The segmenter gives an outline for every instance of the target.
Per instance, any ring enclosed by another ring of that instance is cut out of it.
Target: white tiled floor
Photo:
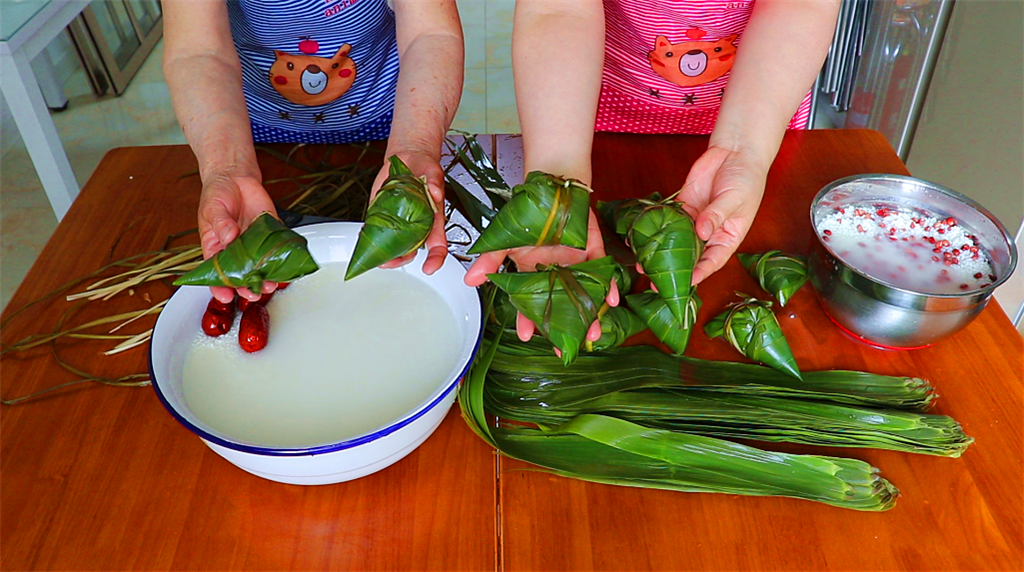
[[[159,46],[151,55],[134,78],[124,95],[96,97],[92,92],[83,71],[78,69],[65,84],[65,93],[69,100],[67,110],[52,115],[70,162],[80,185],[84,185],[106,152],[116,147],[144,145],[181,144],[185,142],[174,116],[160,67],[161,50]],[[56,221],[24,145],[15,133],[4,133],[0,166],[0,293],[0,305],[5,306],[56,226]]]

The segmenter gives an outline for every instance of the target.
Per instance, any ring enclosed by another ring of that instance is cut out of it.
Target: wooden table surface
[[[407,458],[375,475],[339,485],[308,487],[278,484],[247,474],[213,453],[163,409],[152,389],[78,386],[26,404],[0,407],[0,566],[3,570],[244,569],[630,570],[649,569],[893,570],[1021,570],[1022,563],[1022,340],[995,301],[963,331],[931,348],[906,352],[877,351],[848,339],[824,316],[810,288],[803,288],[778,316],[802,370],[840,368],[928,378],[941,392],[936,411],[954,416],[977,441],[959,460],[884,451],[785,446],[783,450],[853,456],[871,462],[902,491],[897,507],[885,513],[860,513],[801,500],[679,493],[606,486],[558,478],[497,455],[465,426],[455,407],[435,434]],[[194,226],[199,182],[188,174],[196,164],[187,146],[115,149],[104,159],[17,292],[4,315],[65,282],[129,254],[161,248],[165,236]],[[741,250],[807,252],[813,240],[807,214],[811,197],[829,181],[860,172],[907,173],[882,136],[869,131],[815,131],[789,133],[770,174],[763,206]],[[594,142],[595,198],[608,199],[675,190],[706,145],[706,137],[602,135]],[[0,396],[11,398],[73,379],[42,348],[3,358],[0,368]],[[61,355],[72,364],[109,375],[146,371],[146,352],[138,348],[115,358],[99,356],[103,343],[61,342]],[[735,290],[755,291],[756,285],[734,260],[699,287],[705,305],[698,327],[727,302]],[[50,328],[70,304],[58,299],[32,308],[3,327],[5,344]],[[695,335],[687,355],[724,360],[741,359],[726,344]],[[76,320],[146,307],[141,291],[84,311]],[[268,156],[260,156],[266,178],[282,175],[287,168]],[[509,138],[499,144],[499,161],[514,170],[511,150],[518,142]],[[167,287],[156,283],[149,292],[166,297]]]

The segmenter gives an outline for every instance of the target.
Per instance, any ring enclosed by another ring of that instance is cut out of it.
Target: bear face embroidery
[[[269,77],[271,84],[278,93],[292,103],[308,106],[317,106],[332,102],[340,97],[350,89],[356,77],[356,65],[348,55],[351,49],[350,44],[343,44],[331,58],[325,58],[306,55],[294,55],[275,50],[276,59],[270,69]]]
[[[673,44],[665,36],[659,35],[655,41],[655,49],[647,54],[653,71],[666,80],[682,87],[690,87],[710,82],[723,76],[731,69],[737,47],[732,43],[739,37],[736,33],[716,41],[689,41]],[[705,33],[698,30],[689,30],[687,37],[700,39]]]

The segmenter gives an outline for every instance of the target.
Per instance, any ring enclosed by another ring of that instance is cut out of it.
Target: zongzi
[[[387,262],[413,252],[423,245],[433,225],[437,206],[429,192],[425,179],[416,177],[398,156],[390,156],[389,176],[371,202],[368,208],[364,225],[361,230],[345,276],[346,280],[352,279],[369,270]]]
[[[801,375],[789,346],[774,314],[771,310],[772,303],[738,293],[744,300],[731,304],[728,310],[709,321],[705,327],[706,334],[711,338],[722,336],[735,348],[752,360],[762,363],[799,379]]]
[[[703,251],[703,243],[696,234],[693,219],[683,210],[681,203],[671,197],[658,203],[651,203],[637,215],[628,232],[628,243],[636,255],[638,262],[670,309],[677,321],[684,322],[689,297],[693,270]]]
[[[174,281],[175,285],[221,286],[233,288],[248,288],[252,293],[261,294],[263,281],[288,282],[317,271],[319,267],[310,255],[305,238],[287,227],[266,211],[255,219],[247,229],[220,251],[191,271]]]
[[[588,227],[590,188],[578,181],[535,171],[528,174],[523,183],[514,187],[512,197],[500,210],[467,253],[474,254],[527,246],[555,246],[560,245],[581,249],[586,248]]]
[[[649,292],[627,296],[627,305],[646,323],[648,328],[677,355],[682,355],[687,346],[691,331],[701,305],[701,301],[694,287],[688,299],[684,321],[677,320],[665,301],[657,293]]]
[[[790,297],[805,284],[809,277],[807,263],[803,258],[784,254],[778,250],[771,250],[762,254],[736,254],[739,261],[758,282],[765,291],[773,295],[779,302],[780,306],[785,306]]]
[[[488,275],[489,280],[508,295],[512,305],[534,323],[545,338],[561,351],[564,363],[569,364],[574,360],[592,323],[598,319],[600,307],[608,293],[616,266],[610,256],[567,267],[556,265],[538,268],[538,272],[506,272]]]

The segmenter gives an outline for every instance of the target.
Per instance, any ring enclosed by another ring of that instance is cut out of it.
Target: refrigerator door
[[[844,127],[849,128],[869,128],[882,132],[903,161],[907,157],[953,6],[953,0],[881,0],[873,3],[868,18],[868,33]]]

